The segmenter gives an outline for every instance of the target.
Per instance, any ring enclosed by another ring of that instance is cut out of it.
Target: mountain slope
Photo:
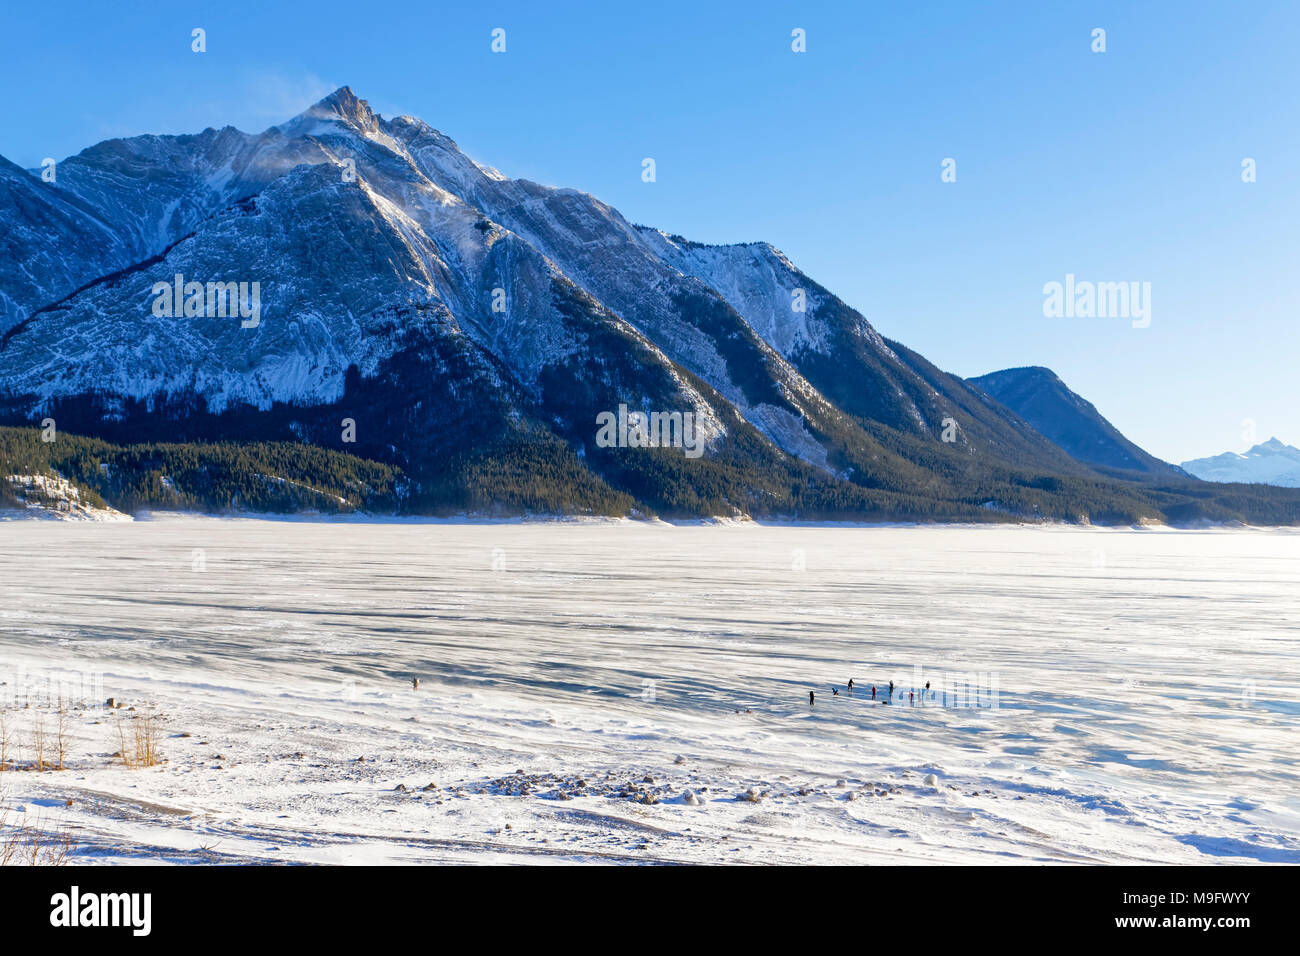
[[[412,482],[399,507],[409,510],[594,511],[633,507],[642,512],[856,518],[1159,520],[1177,506],[1207,514],[1217,506],[1116,481],[1070,456],[989,395],[879,335],[865,319],[766,244],[707,247],[627,222],[616,210],[585,193],[511,179],[466,157],[450,139],[413,117],[384,118],[344,87],[292,120],[257,135],[226,129],[106,141],[64,161],[51,185],[10,164],[0,205],[22,223],[5,237],[15,266],[1,266],[5,328],[0,337],[0,421],[22,426],[53,416],[62,430],[124,443],[243,441],[310,443],[402,469]],[[682,416],[700,437],[699,457],[675,448],[606,447],[596,423],[621,410]],[[237,311],[221,296],[225,283],[235,283]]]
[[[78,196],[45,182],[0,156],[0,248],[0,335],[7,331],[38,307],[71,293],[86,282],[131,262],[131,251],[115,229]]]
[[[1098,467],[1161,477],[1186,477],[1179,469],[1152,456],[1127,439],[1086,400],[1072,391],[1049,369],[1038,367],[1008,369],[973,378],[969,381],[1026,420],[1036,429],[1077,460]]]

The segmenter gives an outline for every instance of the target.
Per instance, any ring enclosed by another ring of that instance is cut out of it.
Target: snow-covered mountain
[[[397,465],[416,477],[416,507],[509,499],[512,508],[573,507],[631,497],[657,510],[705,513],[980,516],[985,514],[1158,516],[1159,508],[1122,484],[1078,498],[1098,476],[989,395],[880,335],[867,320],[765,243],[708,246],[628,221],[590,194],[510,178],[469,158],[446,136],[414,117],[382,118],[345,86],[290,121],[257,134],[227,129],[105,141],[59,163],[54,183],[0,161],[0,423],[29,425],[54,416],[61,428],[118,441],[251,440],[305,442]],[[699,460],[605,448],[596,439],[596,416],[621,408],[691,414],[707,451]]]
[[[1256,483],[1287,487],[1300,487],[1300,450],[1273,437],[1241,453],[1228,452],[1215,456],[1186,461],[1180,466],[1187,472],[1205,481],[1229,483]]]
[[[219,412],[234,401],[254,404],[338,398],[350,364],[367,377],[419,327],[445,326],[509,368],[512,378],[533,391],[547,366],[573,356],[587,334],[554,298],[592,297],[575,312],[648,341],[650,364],[676,363],[706,381],[784,450],[821,463],[827,453],[809,425],[834,426],[839,416],[800,372],[847,345],[874,367],[855,384],[877,420],[916,433],[938,432],[942,418],[959,410],[942,392],[970,399],[955,379],[937,388],[900,360],[870,325],[764,244],[706,248],[630,225],[612,208],[584,193],[512,180],[467,158],[450,139],[409,116],[385,121],[345,87],[286,124],[253,136],[230,128],[181,137],[150,136],[105,142],[58,165],[57,185],[30,183],[43,213],[75,208],[95,222],[113,223],[116,241],[91,256],[64,245],[56,222],[40,236],[19,240],[6,287],[4,387],[42,402],[95,391],[136,398],[191,393]],[[263,324],[254,330],[180,315],[159,321],[149,313],[150,288],[180,273],[189,281],[260,281]],[[41,261],[62,246],[60,281],[39,281]],[[493,289],[503,289],[506,309],[493,312]],[[83,234],[86,224],[75,220],[61,234]],[[806,305],[794,306],[796,288],[806,295]]]

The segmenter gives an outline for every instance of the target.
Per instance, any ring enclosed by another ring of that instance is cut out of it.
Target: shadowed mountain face
[[[1164,478],[1186,476],[1181,469],[1155,458],[1127,439],[1086,400],[1069,389],[1050,369],[1039,367],[1006,369],[968,380],[1023,418],[1037,430],[1079,461],[1102,468],[1137,473]]]
[[[612,207],[578,191],[513,180],[466,157],[452,141],[420,120],[378,116],[346,87],[281,126],[254,135],[232,129],[104,142],[58,164],[55,182],[0,162],[0,421],[27,426],[53,416],[62,429],[117,442],[303,442],[400,467],[410,479],[400,507],[413,510],[718,513],[838,518],[1005,519],[1010,516],[1129,521],[1169,514],[1170,504],[1122,481],[1108,481],[981,390],[880,336],[861,315],[801,272],[770,244],[707,246],[628,222]],[[612,446],[598,425],[607,415],[628,435],[621,411],[684,416],[700,454],[682,448]]]

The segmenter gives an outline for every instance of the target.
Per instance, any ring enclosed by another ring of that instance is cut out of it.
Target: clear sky
[[[276,2],[21,4],[7,0],[0,15],[0,154],[28,168],[110,137],[231,125],[255,131],[283,120],[347,83],[383,115],[414,114],[450,135],[472,156],[513,176],[590,191],[638,221],[707,242],[767,240],[891,336],[963,377],[1016,365],[1048,365],[1138,444],[1172,462],[1247,447],[1243,421],[1252,420],[1258,441],[1273,435],[1300,446],[1300,249],[1300,4],[1293,2],[992,3],[762,2],[535,3]],[[1081,280],[1151,282],[1151,326],[1136,330],[1127,318],[1045,318],[1043,286],[1069,273]],[[192,28],[207,30],[207,53],[191,52]],[[506,53],[491,52],[491,30],[506,30]],[[640,180],[644,157],[656,159],[657,182]],[[1242,159],[1256,160],[1257,182],[1242,182]],[[806,53],[790,50],[794,28],[806,30]],[[941,182],[941,162],[956,160],[956,182]],[[1106,53],[1091,51],[1097,27],[1106,29]]]

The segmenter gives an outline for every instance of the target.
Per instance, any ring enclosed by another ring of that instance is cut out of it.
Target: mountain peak
[[[319,101],[294,120],[309,118],[321,120],[339,120],[352,127],[362,131],[372,131],[378,128],[378,120],[368,102],[358,97],[350,87],[346,85],[339,88]]]
[[[1247,454],[1271,451],[1276,452],[1280,452],[1288,450],[1295,451],[1295,449],[1283,442],[1274,435],[1267,440],[1254,446],[1248,450]]]
[[[1274,436],[1266,441],[1255,445],[1243,453],[1226,452],[1220,455],[1183,462],[1182,468],[1206,481],[1244,483],[1259,483],[1300,488],[1300,450],[1283,442]]]
[[[1041,366],[1025,366],[1005,369],[974,378],[970,382],[1029,422],[1034,428],[1077,460],[1096,466],[1165,477],[1181,476],[1177,469],[1149,454],[1129,440],[1089,402],[1070,389],[1052,369]]]

